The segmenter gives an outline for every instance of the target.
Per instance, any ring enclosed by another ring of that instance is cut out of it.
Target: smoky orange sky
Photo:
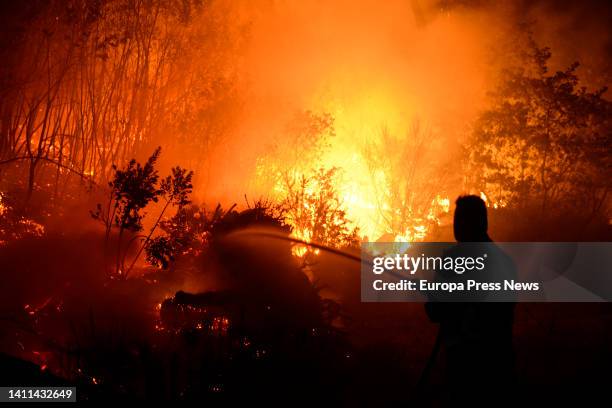
[[[257,187],[256,161],[281,139],[287,123],[296,111],[326,112],[334,116],[336,134],[325,154],[312,164],[312,168],[336,166],[342,168],[346,181],[339,186],[346,199],[358,195],[363,205],[368,206],[368,197],[374,194],[365,166],[363,155],[364,144],[379,137],[381,128],[385,127],[397,138],[407,137],[407,130],[416,120],[426,127],[437,142],[435,156],[438,160],[453,162],[460,143],[467,136],[471,122],[487,102],[486,96],[501,69],[509,61],[519,22],[529,22],[539,45],[553,46],[553,69],[562,68],[576,59],[586,62],[580,73],[588,85],[601,86],[605,81],[609,37],[603,16],[597,16],[597,3],[593,3],[584,10],[572,3],[530,2],[437,2],[412,0],[354,1],[246,1],[235,3],[232,9],[234,23],[243,25],[246,32],[246,45],[238,59],[241,73],[244,104],[231,136],[218,145],[210,161],[211,175],[196,187],[196,196],[209,202],[243,202],[245,192],[250,198],[269,197],[274,193]],[[580,46],[563,44],[569,38],[590,38]],[[447,195],[460,194],[461,186],[457,190],[441,192]]]

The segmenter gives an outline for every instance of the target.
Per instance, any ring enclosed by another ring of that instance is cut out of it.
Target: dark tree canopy
[[[549,48],[539,48],[532,43],[527,63],[520,68],[506,70],[498,86],[491,94],[491,106],[478,117],[473,130],[473,138],[470,147],[470,163],[475,185],[485,186],[487,195],[497,204],[524,207],[539,207],[544,214],[553,209],[562,211],[578,205],[590,214],[601,210],[611,186],[612,158],[612,136],[610,124],[611,103],[603,97],[607,88],[590,91],[580,85],[577,62],[562,71],[550,73],[547,65],[551,56]]]

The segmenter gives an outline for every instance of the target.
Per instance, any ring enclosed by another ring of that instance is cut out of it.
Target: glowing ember
[[[3,203],[4,197],[1,191],[0,193],[0,216],[4,215],[6,213],[7,209],[6,205]]]
[[[214,317],[210,326],[210,330],[215,333],[224,334],[226,334],[229,328],[230,324],[230,320],[226,317],[216,316],[218,317]]]

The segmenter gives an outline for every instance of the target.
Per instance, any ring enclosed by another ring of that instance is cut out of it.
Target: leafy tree
[[[115,262],[115,273],[120,276],[123,271],[122,253],[123,243],[123,238],[125,231],[136,233],[143,230],[142,221],[144,215],[141,211],[151,202],[157,202],[160,192],[157,186],[159,176],[154,164],[158,159],[161,149],[158,147],[143,166],[134,159],[130,160],[125,169],[119,169],[113,164],[114,175],[113,180],[109,182],[110,191],[108,203],[105,210],[98,202],[96,210],[91,212],[93,218],[101,221],[105,225],[106,231],[105,247],[107,251],[112,227],[119,228]]]
[[[181,168],[177,166],[172,169],[172,174],[163,179],[160,185],[159,194],[166,202],[156,221],[125,274],[129,273],[135,264],[143,250],[151,247],[147,252],[147,260],[156,264],[167,267],[169,261],[173,259],[173,255],[176,250],[176,246],[172,245],[172,241],[166,240],[161,237],[157,239],[152,239],[153,234],[160,223],[165,213],[169,206],[173,206],[177,208],[177,213],[180,213],[184,207],[190,204],[189,196],[193,190],[192,182],[193,172]]]
[[[578,63],[571,64],[566,70],[549,73],[548,64],[551,54],[549,48],[539,48],[531,40],[524,66],[505,70],[499,84],[491,94],[491,106],[481,113],[474,125],[472,142],[469,147],[471,183],[473,187],[484,191],[494,203],[518,207],[537,206],[543,215],[554,209],[562,211],[574,208],[583,208],[592,216],[600,211],[605,204],[612,182],[609,176],[612,170],[612,133],[610,125],[611,103],[604,98],[606,87],[592,92],[580,86],[577,73]]]
[[[108,203],[105,209],[98,203],[96,210],[91,212],[93,218],[99,220],[106,226],[106,245],[107,250],[112,227],[118,228],[118,237],[116,249],[115,268],[115,273],[126,277],[132,269],[143,250],[150,244],[154,233],[165,213],[170,206],[175,206],[179,211],[190,203],[189,196],[192,190],[191,182],[193,173],[179,167],[173,168],[171,174],[158,183],[159,176],[155,166],[161,151],[159,146],[143,165],[132,159],[124,169],[119,169],[114,165],[115,174],[113,180],[109,182],[110,192]],[[143,230],[142,220],[145,214],[143,210],[152,202],[158,202],[160,198],[166,201],[157,219],[149,231],[148,236],[136,235],[125,245],[123,237],[126,231],[135,234]],[[125,257],[131,244],[137,239],[145,239],[127,270],[125,266]],[[153,241],[154,248],[160,249],[161,242]]]
[[[145,247],[146,255],[146,261],[152,265],[165,269],[169,267],[170,262],[174,261],[177,250],[175,243],[167,236],[159,236],[150,240],[149,244]]]
[[[166,269],[176,258],[177,254],[183,254],[198,255],[202,250],[206,242],[211,225],[215,222],[216,218],[222,216],[223,212],[219,205],[209,220],[206,212],[195,205],[187,205],[178,209],[173,217],[169,219],[160,221],[159,227],[163,231],[162,234],[151,239],[145,249],[147,262],[152,265]]]

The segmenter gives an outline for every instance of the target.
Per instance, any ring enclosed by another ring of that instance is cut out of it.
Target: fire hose
[[[230,233],[225,237],[229,238],[244,237],[248,236],[268,238],[282,240],[298,244],[304,245],[330,253],[356,262],[363,263],[373,266],[371,261],[363,258],[352,253],[335,248],[319,243],[307,241],[280,233],[267,230],[255,229],[247,229]],[[415,402],[419,402],[423,396],[425,388],[428,382],[429,376],[433,368],[442,343],[440,330],[438,330],[434,344],[424,367],[416,384]],[[403,276],[392,271],[386,270],[384,272],[402,280]]]

